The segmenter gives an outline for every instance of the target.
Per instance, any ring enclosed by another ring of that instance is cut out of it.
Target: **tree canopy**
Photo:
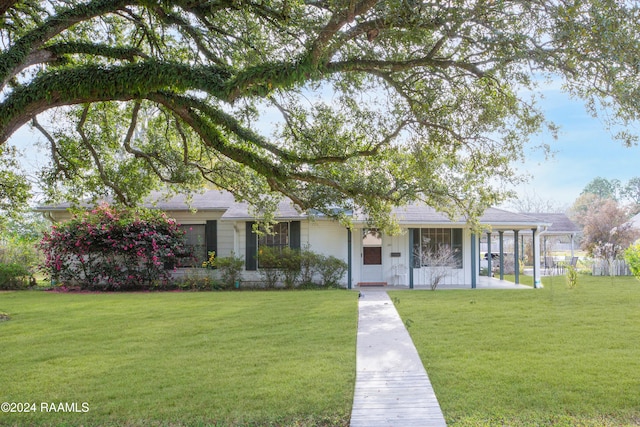
[[[522,159],[527,138],[546,124],[531,95],[541,82],[557,78],[568,93],[581,98],[594,114],[606,108],[612,126],[639,119],[640,17],[637,1],[454,0],[442,1],[398,0],[179,0],[175,1],[77,0],[28,2],[8,0],[0,3],[0,143],[4,143],[22,126],[29,125],[42,133],[51,163],[41,172],[51,196],[108,195],[130,205],[155,186],[197,187],[208,181],[264,208],[274,195],[286,195],[303,209],[314,208],[332,214],[339,208],[361,208],[382,224],[391,205],[421,200],[445,212],[476,214],[507,196],[506,186],[521,179],[512,165]],[[636,141],[624,126],[618,136],[629,145]]]
[[[596,177],[586,185],[580,195],[588,194],[592,194],[602,199],[609,199],[618,201],[623,190],[621,182],[617,179],[608,179],[600,177]]]

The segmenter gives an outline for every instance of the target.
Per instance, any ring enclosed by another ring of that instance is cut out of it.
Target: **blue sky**
[[[531,138],[531,147],[541,144],[549,144],[553,153],[551,158],[545,159],[541,150],[526,149],[526,162],[515,166],[522,172],[531,175],[530,181],[516,189],[523,196],[551,202],[554,206],[569,207],[579,195],[583,188],[594,178],[598,176],[608,179],[619,179],[623,184],[631,178],[640,175],[640,147],[625,148],[619,141],[615,141],[600,120],[592,118],[586,111],[582,102],[578,100],[572,100],[556,86],[551,86],[544,89],[544,99],[538,102],[549,119],[561,127],[557,139],[553,139],[549,134],[535,135]],[[31,170],[37,169],[45,163],[45,154],[36,152],[29,142],[42,137],[29,131],[28,126],[24,126],[9,141],[25,151],[25,168]]]
[[[545,143],[550,145],[553,156],[546,160],[541,152],[527,150],[527,159],[523,165],[517,165],[518,169],[532,175],[530,182],[517,188],[520,194],[533,195],[539,199],[553,202],[557,206],[570,206],[579,195],[584,187],[594,178],[599,176],[608,179],[619,179],[623,185],[631,178],[640,175],[640,147],[625,148],[622,143],[614,139],[601,120],[591,117],[587,112],[582,101],[572,99],[554,86],[544,90],[544,99],[539,102],[548,119],[556,123],[560,128],[558,139],[554,139],[549,135],[536,135],[531,138],[533,146]]]

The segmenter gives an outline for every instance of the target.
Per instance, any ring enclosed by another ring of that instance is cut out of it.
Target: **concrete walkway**
[[[447,426],[427,374],[411,339],[390,298],[383,289],[367,289],[361,291],[362,296],[359,302],[359,320],[357,338],[356,384],[350,427],[366,427],[389,426],[406,427],[417,426],[424,427]]]

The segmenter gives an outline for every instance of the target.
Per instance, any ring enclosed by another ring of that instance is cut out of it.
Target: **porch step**
[[[389,284],[386,282],[359,282],[358,281],[357,286],[361,287],[365,286],[386,286]]]

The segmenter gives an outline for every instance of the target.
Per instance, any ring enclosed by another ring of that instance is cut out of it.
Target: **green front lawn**
[[[601,426],[640,425],[640,282],[633,278],[619,278],[580,276],[578,287],[572,290],[567,289],[564,277],[543,278],[544,289],[520,290],[484,290],[400,291],[390,292],[422,358],[448,423],[452,426]]]
[[[0,322],[0,402],[37,403],[36,413],[0,413],[0,425],[156,425],[161,426],[204,425],[346,425],[351,410],[355,377],[355,346],[357,322],[357,293],[344,291],[309,291],[305,292],[153,293],[111,294],[57,294],[42,292],[0,292],[0,312],[8,313],[12,319]],[[86,409],[88,404],[88,413],[41,412],[42,403],[75,403],[79,411]]]

